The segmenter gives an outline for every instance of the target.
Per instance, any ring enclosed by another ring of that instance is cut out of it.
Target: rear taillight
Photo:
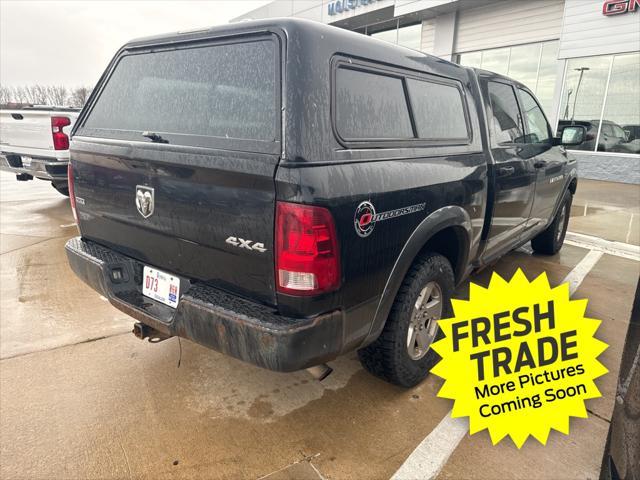
[[[63,132],[63,128],[70,125],[71,121],[68,117],[57,116],[53,116],[51,119],[51,124],[54,150],[67,150],[69,147],[69,138],[67,134]]]
[[[69,161],[67,174],[68,176],[68,183],[69,197],[72,211],[75,222],[78,223],[78,218],[76,208],[76,202],[74,188],[74,184],[73,169],[71,164]]]
[[[340,264],[336,232],[332,215],[326,208],[283,202],[278,202],[276,210],[276,233],[275,238],[276,252],[276,268],[277,290],[282,293],[297,295],[314,295],[335,290],[340,285]]]

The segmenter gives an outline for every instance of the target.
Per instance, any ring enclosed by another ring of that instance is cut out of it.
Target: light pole
[[[587,67],[579,67],[581,68],[577,68],[573,69],[580,72],[580,74],[574,98],[573,106],[573,110],[571,120],[572,124],[575,116],[576,103],[578,96],[579,90],[583,76],[584,72],[589,70],[589,68]]]
[[[567,99],[565,107],[565,111],[563,117],[565,120],[569,118],[569,110],[570,98],[573,92],[573,89],[569,89],[567,96]]]

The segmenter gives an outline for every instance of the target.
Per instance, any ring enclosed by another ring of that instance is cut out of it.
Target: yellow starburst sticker
[[[438,321],[445,336],[431,346],[442,357],[431,372],[446,379],[437,396],[454,400],[452,417],[468,416],[471,435],[487,428],[494,445],[508,434],[519,449],[530,435],[545,445],[551,428],[569,434],[569,416],[588,417],[584,400],[602,396],[593,380],[608,372],[597,358],[609,345],[593,337],[601,321],[584,317],[588,300],[570,300],[568,283],[551,289],[545,272],[530,283],[520,268],[508,282],[494,272],[488,288],[471,283],[469,301],[453,300],[454,318]]]

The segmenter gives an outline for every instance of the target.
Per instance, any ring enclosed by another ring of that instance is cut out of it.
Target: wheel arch
[[[568,191],[572,196],[576,194],[577,188],[578,179],[574,172],[566,183],[563,189],[557,199],[551,216],[551,222],[559,210],[562,203],[562,200]]]
[[[365,346],[372,342],[379,336],[383,329],[397,293],[407,273],[417,257],[424,253],[429,252],[439,253],[449,260],[452,266],[456,284],[464,278],[467,268],[472,235],[471,222],[469,215],[461,206],[448,206],[434,211],[421,222],[411,235],[405,244],[388,278],[377,308],[370,330],[361,347]]]

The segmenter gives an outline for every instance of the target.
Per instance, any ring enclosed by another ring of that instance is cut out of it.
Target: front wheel
[[[384,328],[378,339],[358,352],[361,363],[371,373],[391,383],[405,387],[413,387],[426,378],[439,357],[429,346],[442,335],[436,320],[451,317],[451,298],[454,288],[454,274],[449,261],[440,254],[430,253],[418,258],[407,274],[399,290]]]
[[[572,201],[572,197],[571,193],[567,191],[564,195],[560,206],[551,224],[546,229],[531,240],[531,246],[536,253],[551,255],[556,254],[561,248],[563,244],[567,229]]]

